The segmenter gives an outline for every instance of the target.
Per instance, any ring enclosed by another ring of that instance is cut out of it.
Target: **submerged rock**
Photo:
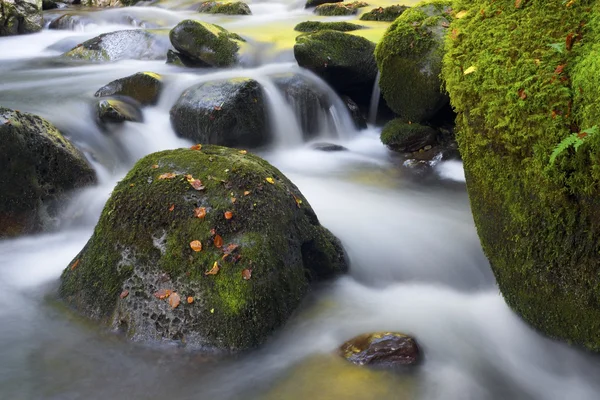
[[[357,1],[352,3],[346,3],[324,4],[317,6],[314,11],[315,14],[323,16],[339,16],[354,15],[358,13],[358,9],[369,5],[366,3]]]
[[[234,2],[228,2],[206,1],[201,3],[198,9],[198,12],[203,13],[217,14],[238,15],[252,15],[251,11],[249,7],[246,3],[240,1]]]
[[[176,133],[180,136],[199,143],[216,144],[231,147],[257,147],[268,143],[270,138],[267,121],[267,113],[262,90],[257,81],[249,78],[235,78],[201,83],[185,90],[170,111],[171,123]]]
[[[340,355],[350,362],[359,365],[366,365],[380,367],[396,367],[414,365],[420,361],[420,352],[416,342],[413,338],[400,333],[388,332],[379,332],[360,335],[343,344],[339,349]]]
[[[113,98],[98,101],[96,104],[96,111],[97,119],[100,125],[108,123],[120,123],[128,121],[135,122],[143,122],[143,117],[139,103],[127,98]]]
[[[95,182],[95,172],[87,163],[84,156],[49,122],[37,116],[0,107],[0,135],[2,142],[0,149],[0,194],[0,237],[8,237],[28,233],[38,232],[51,224],[51,219],[56,217],[70,190],[77,189]]]
[[[65,14],[55,19],[48,25],[48,29],[57,30],[75,30],[79,28],[89,24],[94,23],[94,21],[89,18],[85,16],[74,14]]]
[[[239,35],[230,32],[219,26],[200,21],[188,20],[184,20],[174,27],[170,32],[169,36],[172,44],[179,53],[192,60],[204,64],[205,66],[220,67],[226,67],[237,63],[240,46],[244,41]]]
[[[320,31],[325,30],[331,30],[344,32],[357,30],[365,28],[363,26],[344,21],[336,22],[305,21],[296,25],[294,30],[307,33]]]
[[[397,114],[408,121],[419,122],[429,119],[448,102],[448,97],[441,89],[442,85],[440,77],[444,47],[444,40],[450,21],[451,1],[434,1],[421,3],[405,11],[388,29],[376,49],[375,54],[380,73],[379,86],[388,106]]]
[[[360,20],[371,21],[386,21],[390,22],[395,20],[405,11],[410,7],[402,5],[393,5],[386,7],[379,7],[361,15]]]
[[[170,47],[168,39],[160,30],[153,31],[149,30],[121,30],[100,35],[81,44],[64,54],[63,57],[80,60],[91,61],[117,61],[126,59],[149,60],[164,59],[167,51]]]
[[[430,147],[437,143],[437,132],[434,128],[416,123],[407,123],[400,119],[394,119],[386,124],[383,129],[381,135],[381,142],[393,151],[402,152],[412,152],[417,151],[429,145]]]
[[[205,145],[201,150],[183,149],[155,153],[141,159],[115,188],[103,211],[93,236],[81,252],[63,272],[59,292],[65,301],[84,315],[119,329],[135,340],[173,340],[207,349],[239,350],[252,348],[260,344],[288,319],[309,289],[310,282],[333,276],[347,269],[342,247],[337,239],[319,223],[309,204],[293,183],[267,162],[251,154],[228,148]]]
[[[42,7],[42,0],[2,0],[0,3],[0,36],[6,36],[32,33],[41,31],[43,26]]]
[[[346,147],[339,145],[331,143],[323,142],[318,142],[320,143],[315,143],[310,146],[315,150],[317,150],[326,152],[330,152],[349,151]]]
[[[152,72],[140,72],[133,75],[115,80],[102,87],[95,93],[95,97],[118,96],[127,96],[137,101],[142,105],[152,105],[157,103],[162,89],[162,79],[160,75]]]

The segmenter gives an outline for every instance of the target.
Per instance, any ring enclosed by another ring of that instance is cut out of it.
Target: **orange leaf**
[[[180,303],[180,296],[176,293],[172,293],[169,298],[169,305],[173,308],[177,308],[177,307]]]
[[[76,268],[77,268],[78,265],[80,261],[80,259],[78,259],[71,265],[70,269],[73,270]]]
[[[158,169],[159,165],[158,167],[158,164],[155,164],[150,168],[154,169]]]
[[[251,278],[252,274],[252,269],[244,269],[242,272],[242,276],[244,280],[249,280]]]
[[[202,149],[202,145],[201,144],[197,144],[190,147],[191,150],[196,150],[198,151]]]
[[[192,304],[194,302],[194,298],[192,296],[188,296],[187,298],[187,302],[188,304]]]
[[[171,295],[171,291],[168,289],[161,289],[154,293],[154,295],[155,297],[162,300],[163,299],[167,298]]]
[[[566,50],[569,51],[572,49],[574,39],[574,35],[573,33],[569,33],[566,38],[565,45],[566,43]]]
[[[169,211],[172,212],[174,210],[175,206],[173,203],[169,208]]]
[[[215,261],[210,271],[205,272],[205,275],[215,275],[219,272],[219,268],[220,269],[217,261]]]
[[[520,8],[523,2],[523,0],[515,0],[515,8]]]
[[[221,248],[223,244],[223,239],[220,235],[216,234],[214,238],[214,244],[217,248]]]
[[[234,243],[229,243],[224,251],[225,253],[229,254],[239,247],[239,245]]]
[[[188,181],[192,187],[196,190],[200,191],[205,189],[205,187],[203,186],[201,181],[197,179],[193,179],[189,180]]]
[[[158,178],[160,180],[171,179],[177,176],[177,174],[170,172],[169,173],[165,173],[160,175]]]
[[[251,194],[251,192],[249,191],[245,191],[244,194],[244,196],[247,196]]]
[[[126,298],[129,294],[129,291],[128,290],[124,290],[120,295],[121,300],[122,299]]]
[[[232,198],[230,199],[233,204],[238,200],[234,197],[230,197]]]
[[[192,250],[196,252],[200,252],[202,249],[202,245],[200,241],[196,240],[190,242],[190,246]]]
[[[194,216],[198,218],[203,219],[206,215],[206,208],[204,207],[194,208]]]
[[[230,220],[233,216],[233,213],[230,211],[226,211],[224,214],[224,216],[226,220]]]
[[[520,89],[518,92],[519,97],[523,100],[525,100],[527,98],[527,94],[526,94],[524,89]]]
[[[563,72],[565,65],[558,65],[554,72],[556,74],[561,74]]]
[[[585,132],[581,132],[577,134],[577,137],[580,139],[584,139],[587,135],[587,133]]]

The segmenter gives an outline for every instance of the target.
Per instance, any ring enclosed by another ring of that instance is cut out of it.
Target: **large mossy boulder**
[[[217,14],[236,15],[251,15],[252,13],[249,7],[246,3],[240,1],[234,2],[224,2],[210,1],[206,1],[201,3],[198,9],[198,12],[203,13]]]
[[[369,21],[385,21],[390,22],[395,20],[406,11],[409,7],[402,5],[394,5],[386,7],[379,7],[372,10],[361,15],[360,20]]]
[[[305,21],[296,25],[293,30],[297,31],[307,33],[315,32],[325,30],[332,30],[336,31],[345,32],[363,29],[364,27],[360,25],[344,21],[332,22],[309,21]]]
[[[32,33],[41,31],[43,26],[42,5],[42,0],[0,0],[0,36],[7,36]]]
[[[131,98],[143,105],[152,105],[157,103],[162,89],[162,77],[158,74],[151,72],[140,72],[129,76],[118,79],[109,83],[101,88],[95,93],[95,97],[118,96],[126,96]]]
[[[313,33],[301,35],[297,38],[294,48],[294,55],[299,65],[312,71],[329,83],[339,94],[347,95],[355,99],[370,99],[373,87],[377,74],[377,67],[373,53],[375,49],[375,44],[362,37],[331,30],[326,30]]]
[[[354,15],[358,13],[358,9],[364,7],[368,6],[368,3],[356,1],[352,3],[329,3],[320,5],[315,8],[313,12],[318,15],[323,16],[343,16]]]
[[[191,60],[199,62],[205,66],[218,67],[226,67],[238,63],[238,54],[241,44],[245,41],[239,35],[230,32],[219,26],[200,21],[190,20],[184,20],[174,27],[170,32],[169,37],[174,48],[180,53]]]
[[[375,54],[380,73],[379,87],[388,106],[397,114],[407,121],[419,122],[429,119],[449,101],[443,90],[440,76],[444,51],[444,40],[451,18],[451,1],[437,0],[418,4],[403,12],[388,29],[376,49]]]
[[[65,53],[63,57],[71,59],[89,61],[117,61],[126,59],[145,60],[152,60],[165,59],[167,52],[170,48],[168,37],[160,30],[125,30],[106,33],[86,41]]]
[[[415,123],[408,123],[400,119],[394,119],[386,124],[382,130],[381,137],[381,141],[391,150],[399,152],[412,152],[417,151],[425,147],[434,145],[437,141],[437,131],[432,127]]]
[[[505,1],[460,1],[455,4],[456,19],[451,25],[443,73],[453,106],[457,113],[457,138],[463,160],[470,202],[479,237],[506,302],[529,323],[551,337],[560,338],[596,351],[600,350],[600,181],[600,136],[594,132],[600,121],[600,60],[597,55],[600,41],[600,2],[549,2],[537,0],[519,2]],[[551,162],[551,156],[557,147],[556,160]]]
[[[2,142],[0,149],[0,220],[0,238],[13,236],[21,234],[37,232],[52,224],[52,219],[56,217],[66,199],[69,191],[94,183],[96,178],[94,170],[88,165],[84,156],[49,122],[37,116],[0,107],[0,135]]]
[[[252,148],[267,144],[270,138],[266,106],[263,96],[262,89],[257,81],[249,78],[234,78],[201,83],[185,90],[170,111],[171,123],[176,133],[180,136],[196,142],[221,145],[231,147],[247,147]]]
[[[172,340],[209,349],[238,350],[256,347],[282,325],[303,299],[311,282],[334,276],[347,268],[343,250],[338,240],[320,224],[310,205],[293,183],[267,162],[249,153],[228,148],[205,145],[200,149],[181,149],[151,154],[140,160],[114,190],[104,209],[93,235],[82,251],[62,273],[59,294],[66,302],[85,315],[126,332],[128,336],[138,340]]]

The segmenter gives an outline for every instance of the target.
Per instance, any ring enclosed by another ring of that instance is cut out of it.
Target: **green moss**
[[[600,215],[597,205],[600,177],[596,161],[600,150],[597,137],[578,148],[577,153],[570,151],[560,155],[552,168],[548,167],[550,154],[559,142],[570,134],[598,124],[598,66],[594,55],[600,35],[599,6],[598,1],[564,2],[528,1],[515,8],[514,1],[501,1],[458,1],[454,8],[458,12],[468,12],[450,26],[443,72],[452,105],[457,112],[457,137],[464,162],[470,201],[481,242],[507,303],[527,321],[550,336],[564,339],[596,350],[600,349],[600,273],[599,253]],[[572,49],[560,52],[549,45],[565,42],[568,35],[573,35]]]
[[[206,1],[201,3],[197,12],[215,14],[238,15],[250,15],[252,14],[250,9],[246,3],[238,1],[229,3],[229,2],[224,3],[220,2],[210,1]]]
[[[369,21],[393,21],[405,12],[409,7],[402,5],[393,5],[388,7],[380,7],[373,9],[369,12],[365,13],[361,15],[360,20]]]
[[[426,146],[435,144],[437,134],[436,130],[430,127],[416,123],[409,124],[400,119],[394,119],[386,124],[383,129],[381,135],[381,142],[392,150],[402,152],[411,152],[416,151]]]
[[[301,32],[315,32],[325,30],[331,30],[344,32],[357,30],[365,28],[363,26],[343,21],[339,22],[329,22],[309,21],[305,21],[295,26],[294,30]]]
[[[358,13],[358,9],[364,7],[368,6],[368,4],[363,2],[355,2],[351,3],[332,3],[322,4],[318,6],[314,9],[314,13],[318,15],[325,16],[338,16],[353,15]]]
[[[133,75],[118,79],[109,83],[98,90],[95,94],[96,97],[112,96],[114,95],[127,96],[135,100],[144,105],[156,104],[160,95],[162,88],[162,79],[160,75],[152,72],[140,72]]]

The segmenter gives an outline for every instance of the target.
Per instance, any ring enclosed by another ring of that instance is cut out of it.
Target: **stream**
[[[305,20],[349,20],[356,17],[321,18],[304,9],[304,2],[263,0],[249,3],[253,16],[200,15],[193,11],[194,0],[144,1],[142,7],[103,10],[75,9],[84,18],[70,30],[44,30],[36,34],[0,38],[0,106],[38,114],[52,122],[86,154],[100,178],[97,186],[80,191],[67,206],[57,231],[0,241],[0,398],[9,399],[380,399],[597,399],[600,395],[600,364],[597,357],[541,336],[517,317],[504,303],[482,250],[471,215],[460,161],[435,161],[427,172],[411,171],[379,142],[380,126],[356,131],[343,103],[321,79],[297,66],[293,56],[294,25]],[[223,359],[191,352],[168,343],[156,345],[135,344],[75,316],[54,298],[59,275],[88,240],[113,187],[142,155],[193,144],[176,136],[170,125],[169,110],[185,88],[202,81],[251,76],[263,86],[275,139],[271,146],[256,151],[290,178],[307,198],[323,225],[341,239],[351,261],[350,274],[314,288],[299,310],[264,346],[252,352]],[[240,67],[225,70],[180,68],[157,61],[128,60],[103,64],[65,63],[55,57],[78,43],[102,33],[139,27],[171,28],[186,17],[218,23],[258,44]],[[92,105],[95,91],[110,81],[142,71],[151,71],[163,75],[165,86],[158,105],[143,109],[144,123],[127,123],[108,136],[95,125]],[[425,359],[414,373],[402,374],[357,368],[331,354],[345,341],[364,332],[399,331],[416,337]],[[315,84],[329,98],[331,106],[319,115],[319,141],[343,145],[347,152],[318,152],[302,139],[299,110],[287,102],[271,80],[274,75],[292,72]],[[366,37],[381,35],[387,25],[370,22]],[[44,12],[48,21],[73,10],[65,9]],[[395,4],[388,0],[376,4]]]

